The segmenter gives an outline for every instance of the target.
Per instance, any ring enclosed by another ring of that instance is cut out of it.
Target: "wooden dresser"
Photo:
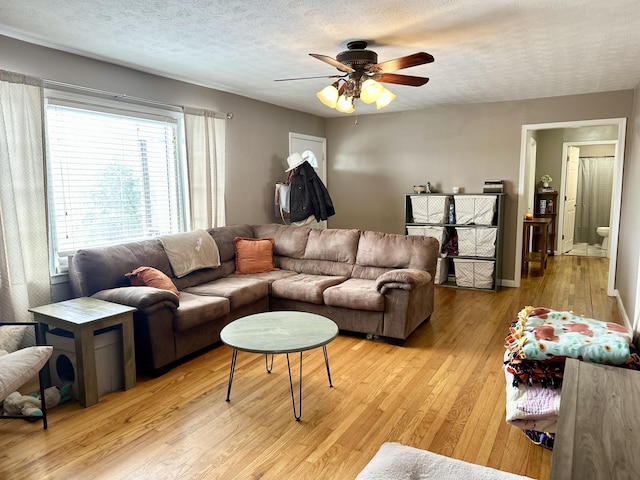
[[[616,367],[600,365],[568,359],[565,368],[557,430],[555,439],[550,476],[550,480],[588,480],[640,479],[640,372]]]

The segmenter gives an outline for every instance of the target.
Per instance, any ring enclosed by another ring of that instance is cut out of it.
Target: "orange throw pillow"
[[[170,291],[179,296],[180,294],[175,285],[167,275],[157,269],[150,267],[142,266],[124,275],[129,279],[132,286],[149,286]]]
[[[273,262],[273,246],[275,242],[273,238],[263,238],[259,239],[236,237],[233,242],[236,262],[236,274],[247,274],[260,273],[277,270]]]

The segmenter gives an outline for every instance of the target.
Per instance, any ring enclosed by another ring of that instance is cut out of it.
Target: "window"
[[[68,268],[67,257],[79,249],[135,241],[185,231],[187,214],[183,161],[183,128],[182,113],[58,92],[47,92],[45,106],[50,244],[52,274],[64,273]]]

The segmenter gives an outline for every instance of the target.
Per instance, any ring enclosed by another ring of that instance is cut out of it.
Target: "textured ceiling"
[[[640,11],[637,0],[414,0],[326,0],[322,2],[307,0],[0,0],[0,34],[78,54],[327,117],[343,115],[319,103],[314,94],[332,81],[327,78],[274,83],[274,79],[339,74],[336,69],[307,55],[311,52],[335,57],[351,39],[365,39],[383,62],[423,50],[433,55],[436,62],[399,71],[404,74],[430,77],[430,82],[421,87],[387,85],[398,98],[381,112],[400,111],[432,106],[545,97],[635,88],[640,81]],[[375,106],[357,102],[357,113],[375,113]]]

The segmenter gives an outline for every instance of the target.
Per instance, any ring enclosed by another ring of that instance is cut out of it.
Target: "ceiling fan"
[[[421,86],[428,82],[430,78],[391,73],[398,70],[433,62],[435,57],[425,52],[421,52],[379,63],[377,53],[367,49],[367,41],[350,41],[347,45],[348,50],[339,53],[335,59],[325,55],[317,54],[309,54],[313,57],[335,67],[344,74],[336,75],[282,79],[275,81],[287,81],[320,78],[338,78],[338,80],[317,94],[318,98],[326,105],[345,113],[350,113],[355,110],[353,100],[359,98],[366,103],[376,102],[378,110],[394,100],[395,96],[380,83],[414,86]]]

